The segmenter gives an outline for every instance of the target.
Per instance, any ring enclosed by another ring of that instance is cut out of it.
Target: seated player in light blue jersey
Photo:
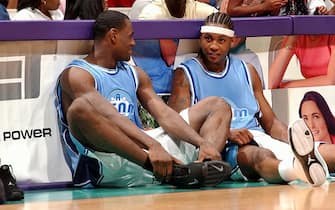
[[[231,178],[235,180],[253,180],[261,178],[271,183],[282,183],[300,179],[308,182],[315,186],[321,185],[326,181],[327,171],[327,166],[320,154],[314,147],[313,138],[308,128],[302,120],[298,120],[288,129],[286,125],[278,120],[263,94],[262,84],[254,67],[235,57],[228,55],[234,35],[233,24],[229,16],[223,13],[213,13],[206,19],[204,24],[201,28],[200,49],[198,56],[185,61],[177,67],[174,73],[172,92],[168,104],[177,111],[196,105],[208,97],[217,96],[221,97],[231,105],[233,115],[232,119],[228,145],[223,153],[233,168]],[[334,170],[334,163],[330,153],[323,150],[320,145],[320,152],[331,166],[330,170]]]
[[[191,187],[214,186],[221,183],[225,179],[229,177],[231,167],[225,162],[221,161],[220,151],[224,148],[225,142],[228,136],[231,114],[229,105],[219,97],[213,97],[187,110],[180,115],[164,103],[155,93],[152,87],[150,79],[144,71],[127,63],[130,58],[135,42],[133,36],[134,32],[130,20],[125,14],[115,11],[105,11],[99,15],[94,24],[94,51],[83,59],[77,59],[71,62],[60,75],[57,85],[57,97],[56,104],[64,148],[67,160],[72,172],[75,186],[93,187],[97,186],[128,187],[150,184],[155,180],[180,187]],[[157,121],[162,127],[147,131],[142,130],[141,121],[138,114],[138,101]],[[205,104],[212,104],[210,108]]]

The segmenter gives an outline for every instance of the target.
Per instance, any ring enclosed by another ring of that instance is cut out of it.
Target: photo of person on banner
[[[305,87],[313,86],[335,85],[335,35],[297,35],[295,36],[288,36],[284,38],[282,45],[269,69],[268,80],[268,86],[270,89],[275,88]],[[292,80],[285,80],[284,77],[286,71],[289,63],[294,54],[299,62],[301,75],[305,78]]]
[[[304,95],[300,103],[299,110],[299,117],[303,119],[306,123],[310,129],[313,135],[315,141],[320,141],[318,142],[326,143],[335,144],[335,118],[326,100],[319,92],[315,91],[307,91]]]

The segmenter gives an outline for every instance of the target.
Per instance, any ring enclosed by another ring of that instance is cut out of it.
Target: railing
[[[240,36],[247,36],[251,37],[256,36],[286,35],[293,34],[331,34],[335,33],[335,16],[281,16],[279,17],[260,17],[238,18],[232,18],[235,26],[236,34]],[[87,40],[92,39],[92,31],[93,21],[81,21],[78,20],[74,21],[4,21],[0,22],[0,40],[10,40],[14,41],[25,40]],[[202,20],[175,20],[137,21],[133,20],[133,25],[135,33],[135,39],[175,38],[197,38],[199,34],[199,30]]]

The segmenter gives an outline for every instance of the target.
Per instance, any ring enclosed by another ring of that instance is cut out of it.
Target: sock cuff
[[[296,170],[295,172],[294,165],[294,158],[292,155],[292,157],[285,159],[280,162],[278,166],[278,171],[280,176],[284,181],[289,182],[297,179]]]

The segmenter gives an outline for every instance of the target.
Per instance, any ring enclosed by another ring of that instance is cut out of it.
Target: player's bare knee
[[[78,98],[77,98],[72,102],[67,111],[67,120],[71,122],[71,121],[75,121],[79,120],[82,121],[85,119],[82,119],[88,117],[90,106],[90,105],[86,99],[80,97]]]
[[[213,107],[216,110],[223,111],[223,112],[228,114],[231,113],[231,108],[229,104],[223,99],[220,97],[212,96],[207,98],[208,99],[208,103],[210,103],[212,108]]]

